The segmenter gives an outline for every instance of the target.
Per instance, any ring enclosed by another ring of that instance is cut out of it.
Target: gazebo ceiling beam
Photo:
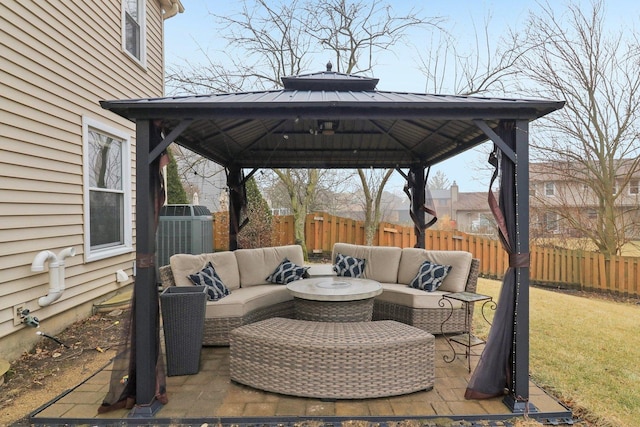
[[[251,148],[258,144],[261,141],[265,139],[271,135],[286,122],[286,120],[282,120],[270,128],[264,125],[264,121],[260,121],[260,125],[265,131],[255,139],[247,144],[245,144],[245,147],[239,151],[236,155],[241,157],[245,152],[252,151]]]
[[[516,156],[514,151],[504,142],[500,136],[495,133],[484,121],[480,120],[474,120],[474,122],[478,127],[481,130],[497,145],[504,154],[508,156],[510,160],[516,163]]]
[[[164,138],[153,150],[149,155],[149,159],[148,160],[150,164],[161,155],[161,153],[167,149],[169,145],[173,142],[189,127],[192,122],[192,120],[187,119],[180,122],[179,125],[172,130],[169,135]]]
[[[407,120],[407,122],[411,124],[428,132],[420,141],[419,144],[424,144],[435,136],[439,136],[445,138],[447,137],[441,133],[439,133],[449,125],[450,121],[445,121],[438,126],[434,129],[423,125],[415,120]]]
[[[386,129],[375,120],[368,120],[372,125],[378,129],[390,139],[399,145],[407,152],[412,154],[412,156],[415,156],[415,151],[410,147],[402,141],[393,136],[390,132],[393,128],[398,122],[398,120],[394,120],[391,126],[388,130]]]

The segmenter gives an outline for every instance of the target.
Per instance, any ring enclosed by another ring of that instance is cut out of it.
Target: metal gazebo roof
[[[435,164],[458,154],[488,139],[483,127],[495,128],[499,120],[534,120],[562,107],[563,101],[493,98],[376,91],[377,80],[327,71],[318,73],[283,78],[284,89],[280,90],[129,100],[104,101],[101,106],[129,119],[162,119],[165,133],[188,123],[175,142],[222,165],[246,168],[353,168],[364,167],[385,168]]]

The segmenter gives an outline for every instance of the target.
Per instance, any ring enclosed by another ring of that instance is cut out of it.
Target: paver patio
[[[111,373],[109,365],[80,385],[32,414],[31,422],[36,426],[69,424],[112,425],[115,421],[120,425],[136,425],[147,424],[160,425],[201,424],[208,422],[227,424],[279,424],[313,420],[334,423],[345,420],[367,420],[379,423],[411,419],[429,420],[442,417],[454,420],[466,419],[470,421],[493,420],[501,425],[498,420],[509,420],[514,416],[500,398],[485,400],[465,400],[463,396],[470,376],[465,358],[459,358],[451,363],[444,363],[443,356],[451,351],[444,338],[436,336],[436,382],[433,390],[400,396],[374,399],[325,401],[320,399],[294,397],[265,392],[231,382],[229,378],[229,347],[203,347],[199,374],[167,377],[168,402],[150,419],[128,419],[129,410],[120,410],[98,415],[97,409],[108,390]],[[540,412],[530,415],[546,419],[565,419],[571,416],[570,411],[534,384],[530,382],[530,401]],[[472,357],[472,368],[477,363],[478,357]]]

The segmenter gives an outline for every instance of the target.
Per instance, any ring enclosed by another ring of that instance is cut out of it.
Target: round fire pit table
[[[376,280],[342,277],[322,277],[318,278],[303,279],[291,282],[286,287],[294,297],[294,305],[297,318],[301,320],[328,322],[354,322],[371,321],[373,310],[374,297],[382,292],[382,286]]]

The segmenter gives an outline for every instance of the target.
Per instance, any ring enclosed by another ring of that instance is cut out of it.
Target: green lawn
[[[587,298],[534,288],[530,288],[530,370],[532,378],[536,383],[564,401],[570,403],[575,413],[598,426],[634,427],[640,424],[640,305],[614,302],[596,298]],[[500,282],[480,278],[477,291],[497,297],[500,287]],[[477,310],[474,317],[479,335],[486,333]]]

